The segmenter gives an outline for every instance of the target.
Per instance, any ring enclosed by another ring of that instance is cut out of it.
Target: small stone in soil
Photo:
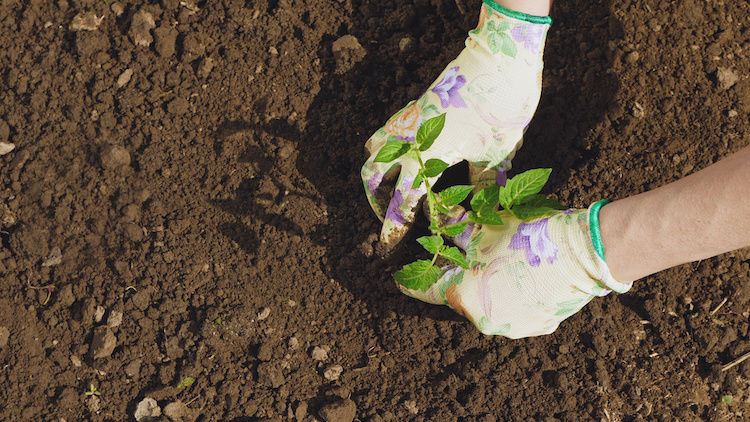
[[[139,422],[147,422],[156,421],[161,415],[161,409],[156,401],[152,398],[146,397],[138,404],[134,414],[135,419]]]
[[[42,267],[49,267],[57,265],[62,262],[62,253],[60,247],[54,247],[47,258],[42,262]]]
[[[153,38],[150,32],[155,26],[155,21],[152,14],[143,10],[141,10],[133,16],[130,29],[130,36],[133,42],[137,46],[143,46],[148,47],[153,42]]]
[[[72,364],[76,367],[81,367],[82,365],[82,363],[79,357],[75,355],[71,355],[70,358]]]
[[[113,310],[112,310],[107,320],[107,325],[111,328],[115,328],[122,324],[123,317],[123,313],[119,311]]]
[[[7,346],[10,335],[9,329],[8,328],[3,326],[4,327],[0,327],[0,349],[5,348],[3,347]]]
[[[338,380],[343,372],[343,368],[341,365],[335,364],[337,365],[329,365],[324,372],[324,376],[327,380],[332,381]]]
[[[0,156],[7,154],[15,149],[15,144],[0,141]]]
[[[299,402],[299,403],[294,411],[294,415],[298,422],[302,422],[307,415],[308,409],[308,402],[304,401]]]
[[[319,361],[323,361],[327,360],[328,356],[328,352],[325,349],[318,346],[315,346],[311,354],[311,356],[314,360]]]
[[[129,166],[131,162],[131,157],[129,152],[122,146],[111,145],[107,147],[102,151],[101,156],[102,166],[106,169],[115,169],[124,166]]]
[[[352,422],[356,416],[356,405],[351,399],[345,399],[336,402],[327,404],[320,409],[319,416],[326,422]]]
[[[133,69],[128,68],[120,74],[118,78],[116,83],[118,88],[121,88],[127,84],[131,79],[134,73]]]
[[[197,76],[204,79],[207,78],[210,73],[213,69],[215,65],[215,60],[211,58],[205,58],[201,60],[201,61],[197,71]]]
[[[138,378],[140,373],[141,363],[141,361],[142,360],[138,359],[131,362],[127,365],[125,366],[124,370],[127,376],[131,378]]]
[[[108,357],[112,354],[117,343],[117,338],[109,327],[104,326],[102,327],[97,327],[94,331],[94,335],[91,346],[91,354],[94,359]]]
[[[76,15],[73,19],[70,25],[70,30],[74,32],[81,31],[81,30],[92,31],[96,30],[102,22],[105,16],[98,17],[92,12],[81,12]]]
[[[94,315],[94,321],[98,323],[102,320],[106,310],[103,306],[99,305],[98,305],[95,310]]]
[[[266,307],[259,313],[258,312],[257,319],[260,320],[265,320],[269,316],[271,311],[270,308]]]
[[[739,77],[735,71],[731,69],[723,67],[719,67],[716,72],[716,76],[720,89],[726,90],[730,88],[739,81]]]

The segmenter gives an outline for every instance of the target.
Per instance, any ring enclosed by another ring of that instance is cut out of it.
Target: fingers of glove
[[[455,284],[460,283],[460,279],[463,275],[465,270],[455,265],[449,265],[440,269],[440,278],[428,289],[424,291],[413,289],[409,289],[398,283],[397,284],[398,288],[406,295],[417,299],[427,303],[442,305],[448,304],[446,300],[446,292],[449,287]]]
[[[426,188],[424,182],[415,188],[413,186],[417,171],[413,166],[408,165],[404,165],[401,169],[398,179],[394,188],[392,196],[384,217],[380,240],[383,247],[388,251],[397,245],[408,231],[415,218],[416,213],[420,202],[426,193]]]
[[[396,177],[400,171],[401,167],[399,163],[374,163],[371,156],[361,169],[361,177],[364,185],[366,196],[373,210],[381,221],[384,220],[394,188]]]

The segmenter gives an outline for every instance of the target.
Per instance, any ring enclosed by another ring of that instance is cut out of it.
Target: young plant
[[[474,185],[458,185],[447,188],[439,193],[433,192],[429,179],[441,175],[450,165],[439,159],[423,160],[422,153],[429,149],[442,131],[445,123],[445,113],[424,122],[419,128],[414,142],[399,140],[388,142],[379,152],[374,161],[387,163],[403,156],[411,157],[419,163],[420,168],[412,186],[413,190],[425,184],[431,235],[416,239],[433,257],[429,260],[419,260],[405,266],[393,275],[396,281],[409,289],[425,291],[440,278],[440,269],[435,264],[439,255],[467,270],[474,265],[459,248],[445,244],[444,237],[454,237],[464,232],[470,224],[503,225],[502,218],[513,217],[526,221],[543,216],[555,210],[566,209],[557,202],[539,193],[548,180],[552,169],[536,169],[527,171],[507,180],[505,186],[493,186],[485,188],[475,194],[470,201],[471,209],[463,220],[451,222],[450,216],[460,209],[460,205],[474,189]]]
[[[195,382],[195,378],[187,376],[180,381],[180,382],[177,386],[178,389],[183,389],[189,387]]]
[[[101,394],[98,389],[93,385],[95,384],[90,384],[90,389],[87,391],[85,393],[86,396],[92,396],[97,395],[95,396],[100,396]]]

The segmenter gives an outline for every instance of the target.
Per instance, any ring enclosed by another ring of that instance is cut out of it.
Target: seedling
[[[721,395],[720,398],[721,403],[728,405],[732,405],[733,403],[733,396],[729,394],[723,394],[725,395]]]
[[[180,381],[180,382],[177,386],[178,389],[183,389],[189,387],[195,382],[195,378],[187,376]]]
[[[93,395],[99,396],[101,395],[100,391],[96,388],[94,384],[90,384],[90,388],[88,392],[87,390],[85,393],[86,396],[95,396]]]
[[[44,290],[48,293],[43,303],[43,306],[47,304],[51,298],[53,292],[57,289],[55,285],[50,284],[46,286],[34,286],[27,282],[28,287],[35,290]]]
[[[422,153],[429,149],[442,131],[445,123],[445,113],[424,122],[419,128],[414,142],[402,140],[394,140],[385,144],[373,161],[387,163],[405,155],[416,160],[420,167],[411,188],[416,189],[424,184],[428,203],[431,236],[423,236],[416,240],[433,256],[431,260],[419,260],[405,266],[393,275],[396,281],[409,289],[425,291],[440,278],[440,269],[434,264],[440,255],[466,270],[477,265],[459,249],[445,244],[444,237],[458,236],[466,230],[470,223],[493,225],[503,225],[502,219],[512,216],[525,221],[544,216],[551,212],[565,208],[557,202],[539,193],[548,180],[552,169],[536,169],[527,171],[507,180],[505,186],[493,186],[485,188],[475,194],[470,201],[471,209],[464,220],[452,223],[449,217],[459,209],[459,204],[465,200],[475,187],[471,185],[457,185],[448,188],[439,193],[433,192],[429,180],[442,174],[450,165],[439,159],[423,160]]]

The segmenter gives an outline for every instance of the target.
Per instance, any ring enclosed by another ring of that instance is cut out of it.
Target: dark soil
[[[549,336],[520,340],[483,336],[449,309],[421,303],[400,294],[390,276],[398,263],[382,260],[371,253],[380,225],[367,204],[359,177],[364,142],[393,112],[421,93],[463,46],[464,34],[476,23],[478,0],[252,0],[139,2],[11,0],[0,3],[0,142],[12,142],[17,148],[0,158],[0,419],[11,421],[132,421],[138,403],[150,396],[173,420],[394,421],[738,421],[750,419],[750,362],[722,371],[722,366],[750,351],[750,251],[744,250],[676,268],[637,282],[630,293],[597,299]],[[584,207],[601,198],[621,198],[667,183],[704,167],[748,144],[750,103],[750,7],[743,1],[584,1],[556,3],[547,46],[543,99],[514,169],[554,168],[549,193],[570,206]],[[88,12],[104,17],[96,30],[72,30],[74,16]],[[362,47],[332,52],[335,40],[352,34]],[[100,394],[85,395],[92,383]]]

